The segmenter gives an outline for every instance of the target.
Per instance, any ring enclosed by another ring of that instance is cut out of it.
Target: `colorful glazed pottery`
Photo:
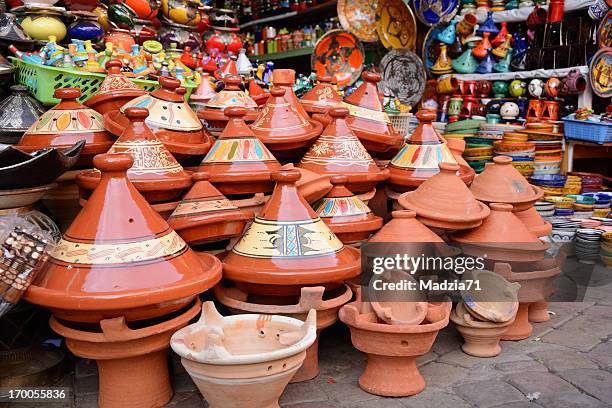
[[[428,26],[434,26],[441,23],[450,22],[457,13],[459,8],[459,0],[445,0],[441,1],[423,0],[415,0],[414,6],[416,11],[417,16],[422,23]]]
[[[447,56],[447,46],[442,43],[439,47],[439,53],[437,58],[434,64],[430,67],[430,71],[434,74],[439,75],[446,74],[452,72],[453,68],[451,59]]]
[[[51,9],[41,8],[40,9],[26,14],[19,24],[27,35],[36,40],[44,41],[48,40],[49,36],[55,36],[57,41],[61,41],[66,37],[67,31],[67,27],[66,26],[59,17],[62,13]]]
[[[206,72],[202,72],[200,78],[200,83],[195,91],[190,95],[189,102],[190,105],[196,114],[205,109],[207,102],[211,100],[216,94],[214,87],[210,79],[210,75]]]
[[[362,71],[365,59],[365,54],[362,43],[352,34],[343,30],[332,30],[323,35],[316,43],[311,58],[311,68],[317,75],[333,77],[338,87],[343,88],[354,83],[359,77]]]
[[[198,112],[198,117],[206,120],[210,127],[217,128],[224,128],[229,119],[224,115],[224,110],[229,107],[242,107],[246,109],[245,121],[251,122],[255,120],[260,112],[257,109],[257,104],[243,91],[240,88],[241,79],[237,76],[232,75],[224,79],[225,84],[225,88],[209,100],[206,104],[206,108]]]
[[[191,26],[196,26],[201,20],[201,15],[197,7],[198,3],[185,0],[161,0],[161,10],[165,18],[176,23]]]
[[[341,96],[337,92],[332,85],[332,76],[317,76],[318,83],[300,99],[301,104],[308,113],[325,113],[330,108],[341,104],[342,100]]]
[[[394,49],[385,54],[380,63],[382,79],[381,86],[384,93],[390,94],[399,99],[402,104],[413,107],[417,105],[424,93],[426,81],[426,72],[423,64],[421,60],[414,52],[407,50],[396,50]]]
[[[388,49],[405,49],[414,51],[416,46],[417,29],[415,17],[410,7],[404,2],[400,0],[382,0],[375,4],[376,12],[375,18],[376,26],[375,24],[376,31],[384,47]]]
[[[337,12],[342,28],[356,36],[360,40],[366,42],[374,42],[378,40],[376,29],[376,4],[374,3],[362,0],[358,1],[340,0],[337,4]]]
[[[27,88],[22,85],[12,85],[10,88],[11,94],[0,102],[0,143],[7,144],[16,144],[23,135],[39,118],[46,110],[37,100],[29,96]]]

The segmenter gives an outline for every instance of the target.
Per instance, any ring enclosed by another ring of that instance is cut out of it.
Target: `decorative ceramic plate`
[[[599,50],[593,57],[589,70],[589,79],[593,90],[599,97],[606,98],[612,97],[612,47],[608,47]]]
[[[379,0],[376,12],[376,30],[381,41],[386,48],[407,49],[414,51],[416,46],[417,30],[416,22],[414,14],[408,5],[402,0]]]
[[[365,53],[362,43],[352,34],[344,30],[331,30],[321,37],[317,42],[311,56],[311,68],[317,75],[324,76],[332,76],[335,80],[338,86],[342,88],[352,84],[359,78],[363,69],[365,58]]]
[[[423,61],[428,74],[432,75],[431,74],[431,69],[434,65],[438,57],[439,51],[439,47],[440,43],[437,39],[438,34],[444,30],[446,26],[435,26],[430,28],[425,37],[422,48]]]
[[[382,88],[384,93],[389,93],[395,96],[404,104],[414,106],[419,102],[424,92],[426,81],[426,72],[422,61],[415,53],[409,50],[391,50],[381,59]]]
[[[459,8],[459,0],[415,0],[414,4],[417,16],[421,22],[429,26],[434,26],[443,23],[450,22],[457,13]]]
[[[356,36],[360,40],[366,42],[374,42],[378,40],[376,29],[376,2],[368,0],[338,0],[337,5],[337,11],[340,22],[343,28]]]
[[[602,20],[599,26],[598,33],[598,44],[599,48],[612,47],[612,10],[610,10]]]

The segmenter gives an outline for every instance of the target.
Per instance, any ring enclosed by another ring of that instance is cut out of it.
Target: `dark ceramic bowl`
[[[529,181],[533,184],[540,186],[555,187],[564,187],[567,177],[562,175],[552,174],[546,174],[542,175],[533,176],[529,177]]]

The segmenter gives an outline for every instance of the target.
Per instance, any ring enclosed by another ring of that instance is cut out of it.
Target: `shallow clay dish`
[[[462,280],[469,281],[478,281],[480,290],[475,290],[473,285],[470,290],[461,290],[461,295],[469,312],[475,314],[479,319],[497,323],[504,323],[514,319],[518,308],[518,299],[517,294],[521,284],[507,282],[504,278],[493,272],[481,270],[469,270],[464,273]]]
[[[379,279],[386,283],[412,282],[413,285],[418,285],[416,280],[409,274],[402,271],[394,270],[385,274],[373,276],[368,289],[368,300],[373,310],[380,319],[389,324],[396,325],[419,325],[426,318],[428,307],[428,303],[423,301],[424,297],[420,291],[415,290],[405,291],[398,295],[389,291],[378,291],[374,289],[373,280]]]
[[[46,184],[42,186],[5,190],[0,190],[0,209],[18,208],[20,207],[29,206],[40,200],[47,192],[57,187],[57,183]]]

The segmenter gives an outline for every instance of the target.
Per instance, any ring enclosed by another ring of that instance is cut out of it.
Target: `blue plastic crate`
[[[608,123],[601,123],[589,121],[583,121],[574,119],[573,114],[563,119],[564,123],[564,133],[566,138],[578,140],[591,141],[600,144],[612,142],[612,124]]]

